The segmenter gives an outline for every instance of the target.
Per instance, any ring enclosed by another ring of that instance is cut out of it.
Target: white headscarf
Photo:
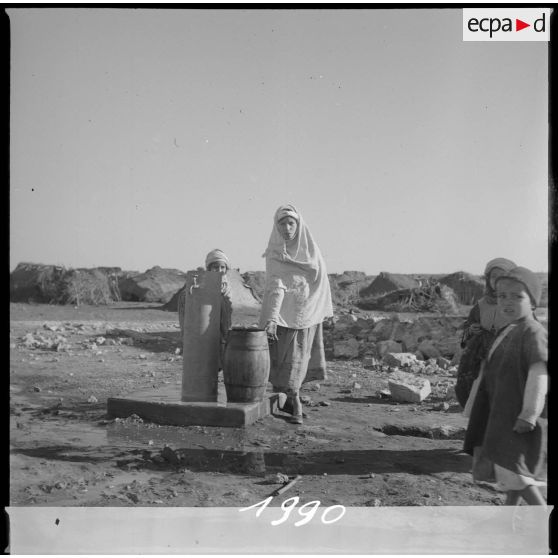
[[[205,264],[207,269],[211,264],[216,262],[220,262],[224,263],[227,267],[227,269],[231,269],[230,268],[229,260],[223,251],[219,249],[214,249],[207,254]]]
[[[299,212],[291,205],[285,205],[278,208],[275,214],[273,227],[266,252],[266,281],[260,325],[264,327],[273,312],[271,294],[280,288],[285,292],[277,321],[278,325],[295,329],[303,329],[321,323],[327,317],[333,314],[330,286],[325,263],[319,249]],[[298,223],[296,234],[293,240],[286,242],[280,234],[277,225],[280,220],[288,216],[293,217]]]

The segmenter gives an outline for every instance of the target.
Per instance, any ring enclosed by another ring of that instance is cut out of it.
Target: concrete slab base
[[[124,398],[107,398],[107,412],[110,416],[124,418],[135,414],[146,420],[159,424],[181,426],[197,425],[204,426],[239,427],[248,425],[274,412],[277,408],[277,394],[267,394],[262,401],[254,403],[227,403],[224,386],[219,385],[218,402],[180,402],[181,385],[166,385],[161,388],[139,391]]]

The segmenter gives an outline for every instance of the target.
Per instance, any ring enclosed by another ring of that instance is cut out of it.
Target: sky
[[[450,273],[460,270],[481,274],[488,260],[504,256],[536,271],[548,271],[548,44],[543,42],[463,42],[461,9],[330,10],[35,8],[8,8],[11,28],[10,183],[10,270],[21,261],[77,267],[114,266],[141,272],[155,265],[186,270],[202,265],[209,249],[221,248],[240,271],[265,269],[263,255],[273,224],[273,215],[279,204],[292,203],[299,210],[321,250],[330,273],[357,270],[369,273]]]

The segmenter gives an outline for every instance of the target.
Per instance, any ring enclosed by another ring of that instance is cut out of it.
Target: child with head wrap
[[[507,324],[508,318],[500,312],[497,303],[495,289],[495,279],[517,266],[513,261],[503,258],[496,258],[487,263],[484,271],[485,285],[485,294],[472,308],[465,324],[461,345],[464,350],[459,363],[455,390],[456,396],[461,406],[465,408],[474,383],[479,375],[482,362],[497,331]]]
[[[498,306],[509,322],[493,342],[486,359],[483,375],[473,404],[465,441],[465,451],[473,455],[473,477],[483,462],[485,469],[493,465],[493,473],[498,484],[507,494],[506,505],[517,505],[522,497],[528,504],[545,505],[545,501],[538,487],[545,484],[546,471],[547,421],[546,415],[547,373],[547,331],[535,318],[534,311],[541,298],[541,284],[534,273],[523,267],[516,267],[496,280]],[[491,480],[477,476],[477,480]]]
[[[220,322],[221,344],[220,363],[222,363],[229,328],[231,324],[232,310],[231,306],[230,289],[226,279],[226,274],[230,267],[229,261],[225,253],[219,249],[214,249],[207,254],[205,261],[206,270],[222,274],[223,278],[221,290],[221,315]],[[184,335],[185,304],[186,288],[179,293],[178,304],[178,314],[180,327],[182,335]]]
[[[266,280],[259,326],[265,329],[271,342],[270,349],[271,364],[270,379],[275,392],[286,393],[287,399],[283,409],[292,413],[291,423],[302,424],[302,408],[299,395],[299,391],[303,382],[325,378],[326,368],[322,324],[325,318],[333,315],[333,311],[329,281],[323,257],[299,211],[293,205],[283,205],[277,209],[267,249],[264,255],[266,259]]]

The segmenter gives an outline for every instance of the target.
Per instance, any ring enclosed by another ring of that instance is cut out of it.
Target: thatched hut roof
[[[15,302],[29,302],[59,304],[107,304],[118,299],[115,295],[113,284],[106,273],[99,269],[67,269],[61,266],[26,263],[20,263],[10,275],[10,301]]]
[[[60,266],[37,264],[24,262],[19,264],[16,268],[10,275],[10,301],[19,302],[56,303],[63,296],[62,289],[61,280],[66,272],[65,268]]]

